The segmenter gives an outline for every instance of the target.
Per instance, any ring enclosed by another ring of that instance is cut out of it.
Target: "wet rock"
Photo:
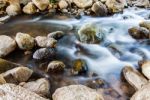
[[[125,5],[123,5],[125,4],[117,1],[119,0],[107,0],[106,3],[105,3],[108,8],[109,12],[111,13],[115,13],[123,11]]]
[[[27,4],[32,0],[19,0],[20,2],[20,4],[26,5]]]
[[[139,7],[146,7],[144,8],[150,7],[150,1],[148,0],[135,0],[137,1],[133,1],[133,5]]]
[[[43,96],[48,96],[49,95],[49,91],[50,87],[48,80],[47,80],[43,78],[42,78],[40,79],[39,79],[35,81],[28,82],[23,84],[22,87],[23,87],[33,92],[34,92],[39,95],[45,97]]]
[[[148,29],[150,32],[150,22],[146,21],[143,22],[142,21],[139,25],[141,26],[139,27],[144,27]]]
[[[56,31],[48,34],[48,38],[53,38],[57,40],[60,39],[65,35],[64,32],[60,31]]]
[[[97,93],[96,91],[92,89],[82,85],[69,85],[71,86],[67,86],[60,88],[58,88],[55,92],[52,97],[53,99],[54,100],[104,100],[102,95]]]
[[[48,7],[49,3],[50,3],[49,0],[32,0],[32,1],[37,7],[38,8],[43,11],[44,10]]]
[[[142,72],[150,81],[150,61],[146,61],[142,64],[141,69],[142,67]]]
[[[146,39],[150,38],[150,31],[147,29],[143,27],[132,27],[134,28],[130,28],[128,31],[131,36],[135,39]]]
[[[147,83],[149,84],[145,85],[139,90],[131,97],[131,100],[150,100],[150,94],[149,96],[150,92],[150,83]]]
[[[32,14],[36,13],[37,10],[35,6],[32,2],[29,2],[25,7],[24,5],[23,12],[27,14]]]
[[[19,48],[23,50],[30,50],[35,46],[35,42],[33,37],[32,37],[28,34],[19,32],[18,34],[17,32],[16,38],[15,38]]]
[[[6,82],[3,76],[0,74],[0,85],[7,83]]]
[[[16,68],[9,70],[3,73],[2,74],[2,75],[8,84],[9,83],[18,83],[27,81],[29,79],[33,72],[32,70],[26,67],[16,67]]]
[[[79,39],[82,43],[98,43],[104,40],[105,36],[105,30],[101,28],[96,26],[93,24],[86,24],[82,26],[81,27],[78,31]]]
[[[21,13],[21,8],[19,4],[17,3],[13,4],[10,4],[6,9],[7,14],[11,16],[13,16],[17,15]]]
[[[148,83],[148,82],[144,77],[144,76],[137,71],[135,70],[131,67],[128,67],[128,66],[123,69],[123,74],[125,78],[131,86],[132,86],[137,90],[141,89],[142,86]]]
[[[1,93],[0,99],[3,100],[22,100],[20,99],[27,100],[49,100],[47,99],[46,99],[42,97],[41,97],[35,93],[28,90],[18,85],[10,84],[7,83],[7,84],[0,85],[0,95]]]
[[[59,72],[64,70],[65,66],[65,64],[63,62],[59,61],[53,61],[49,63],[47,68],[47,72]]]
[[[44,36],[37,36],[35,39],[38,46],[41,47],[49,47],[53,48],[56,47],[57,42],[58,41],[53,38],[48,38]]]
[[[88,69],[86,64],[84,60],[80,59],[78,59],[74,61],[73,64],[72,73],[76,75],[76,74],[85,73],[86,73],[86,72]]]
[[[56,53],[56,50],[53,48],[42,48],[37,50],[36,50],[34,54],[33,53],[33,58],[38,60],[49,59],[54,57]]]
[[[73,0],[73,3],[77,4],[75,5],[78,6],[80,8],[86,8],[92,6],[93,0]]]
[[[19,65],[14,63],[0,58],[0,74],[11,69],[19,66]]]
[[[107,14],[107,10],[106,6],[102,3],[100,2],[95,2],[92,7],[91,10],[98,16],[106,16]]]
[[[3,57],[7,55],[13,51],[14,51],[16,47],[16,44],[15,40],[8,36],[4,35],[0,35],[0,57]]]
[[[58,4],[60,9],[66,9],[68,7],[68,3],[64,0],[60,0]]]

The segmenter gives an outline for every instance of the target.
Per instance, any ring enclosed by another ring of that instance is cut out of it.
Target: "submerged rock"
[[[33,53],[33,58],[38,60],[49,59],[54,57],[56,53],[56,50],[53,48],[42,48],[37,50],[36,50],[34,54]]]
[[[86,8],[92,6],[93,0],[73,0],[73,3],[75,3],[77,7],[82,8]]]
[[[56,46],[57,42],[58,41],[53,38],[48,38],[44,36],[37,36],[35,39],[38,46],[41,47],[49,47],[54,48]]]
[[[53,38],[57,40],[61,39],[65,34],[63,33],[65,32],[60,31],[56,31],[48,34],[48,38]]]
[[[132,27],[134,28],[130,28],[128,31],[131,36],[135,39],[149,39],[150,37],[150,31],[147,29],[143,27]]]
[[[15,4],[10,4],[6,9],[7,14],[11,16],[14,16],[19,14],[20,12],[21,14],[21,8],[19,4],[17,3],[13,3]]]
[[[1,93],[0,99],[3,100],[22,100],[20,99],[27,100],[49,100],[47,99],[46,99],[42,97],[41,97],[35,93],[28,90],[18,85],[11,84],[5,83],[7,84],[0,85],[0,95]]]
[[[125,6],[123,2],[118,2],[118,0],[107,0],[106,3],[105,3],[108,8],[109,12],[111,13],[115,13],[123,11],[124,7]],[[120,0],[120,1],[121,1],[122,0]]]
[[[14,51],[16,47],[16,44],[15,40],[8,36],[4,35],[0,35],[0,57],[3,57],[7,55],[13,51]]]
[[[92,7],[91,10],[96,14],[94,15],[101,16],[106,16],[107,14],[107,9],[105,5],[103,3],[99,2],[95,2]]]
[[[23,8],[23,12],[27,14],[32,14],[36,13],[37,10],[35,6],[32,2],[30,2],[25,6]]]
[[[50,3],[49,0],[32,0],[32,1],[37,7],[38,8],[43,11],[44,10],[48,7],[49,3]]]
[[[145,61],[142,65],[141,67],[142,71],[142,72],[150,81],[150,61]]]
[[[71,86],[67,86],[60,88],[59,88],[54,92],[53,97],[52,95],[53,100],[104,100],[103,96],[100,94],[99,94],[94,90],[83,85],[69,85]]]
[[[98,27],[93,24],[86,24],[82,26],[81,27],[78,31],[79,38],[82,43],[98,43],[104,40],[105,36],[105,30],[100,27]]]
[[[141,89],[143,85],[147,84],[148,82],[144,77],[144,76],[137,71],[135,70],[131,67],[125,67],[123,70],[123,74],[125,78],[129,83],[129,84],[135,88],[137,90]]]
[[[34,92],[39,95],[45,97],[43,96],[48,96],[49,94],[50,86],[48,80],[47,80],[43,78],[42,78],[40,79],[39,79],[35,81],[28,82],[21,85],[23,87],[33,92]]]
[[[35,41],[33,37],[32,37],[28,34],[23,33],[19,32],[18,34],[17,32],[16,38],[15,38],[19,48],[23,50],[29,50],[33,49],[33,48],[35,45]]]
[[[63,62],[59,61],[53,61],[49,63],[47,68],[47,72],[59,72],[64,70],[65,66],[65,64]]]
[[[3,73],[2,74],[2,75],[8,84],[9,83],[18,83],[27,81],[29,79],[33,72],[32,70],[26,67],[16,67],[16,68],[9,70]]]
[[[85,73],[88,69],[86,64],[84,60],[78,59],[74,61],[73,64],[72,73],[75,74]]]

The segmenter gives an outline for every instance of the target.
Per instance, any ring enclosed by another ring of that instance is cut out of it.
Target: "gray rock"
[[[15,40],[8,36],[4,35],[0,35],[0,57],[3,57],[7,55],[13,51],[14,51],[16,47],[16,44]]]
[[[54,57],[56,52],[54,48],[42,48],[37,50],[36,50],[34,54],[33,53],[33,58],[39,60],[45,59],[49,59]]]
[[[95,2],[92,7],[91,10],[98,16],[106,16],[107,14],[107,10],[106,6],[102,3],[100,2]]]
[[[3,100],[23,100],[21,99],[26,100],[49,100],[47,99],[46,99],[42,97],[41,97],[35,93],[28,90],[18,85],[11,84],[5,83],[7,84],[0,85],[0,95],[1,93],[0,99]]]
[[[48,34],[48,38],[53,38],[57,40],[60,39],[65,35],[64,32],[60,31],[56,31]]]

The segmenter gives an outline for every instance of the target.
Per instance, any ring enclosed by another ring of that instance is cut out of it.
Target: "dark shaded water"
[[[44,36],[51,32],[60,30],[66,33],[65,37],[59,41],[57,48],[57,52],[56,57],[45,61],[37,61],[31,58],[33,54],[25,55],[24,51],[17,50],[15,51],[5,58],[11,61],[22,64],[31,68],[40,73],[45,77],[48,77],[50,80],[52,88],[51,91],[52,92],[57,88],[65,85],[74,84],[84,84],[93,88],[95,88],[99,91],[105,94],[105,99],[108,100],[120,100],[118,99],[124,100],[128,99],[132,95],[134,91],[124,80],[121,76],[121,71],[124,66],[129,65],[133,66],[137,68],[138,64],[138,61],[143,60],[150,59],[150,51],[149,40],[136,41],[129,36],[128,31],[129,27],[138,26],[138,23],[145,20],[148,20],[150,12],[149,10],[140,9],[136,10],[130,8],[122,14],[117,14],[110,17],[97,18],[93,18],[84,16],[79,20],[66,16],[58,15],[60,16],[41,16],[37,15],[33,16],[29,16],[23,15],[12,18],[5,23],[0,25],[0,34],[8,35],[14,37],[17,32],[23,32],[28,33],[34,37],[39,35]],[[96,24],[96,25],[105,29],[106,31],[106,39],[104,43],[95,45],[96,44],[80,44],[78,47],[76,43],[78,41],[76,37],[77,29],[82,25],[86,23],[91,23],[91,22]],[[83,59],[86,61],[89,71],[97,74],[96,76],[92,76],[85,74],[76,76],[70,75],[70,68],[73,66],[72,63],[76,59]],[[51,60],[62,60],[67,66],[64,73],[55,74],[45,73],[44,71],[47,65]],[[104,81],[105,85],[101,84],[100,79]],[[101,87],[104,89],[99,89]]]

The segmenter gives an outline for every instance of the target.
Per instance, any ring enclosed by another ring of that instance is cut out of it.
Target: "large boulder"
[[[92,6],[93,2],[93,0],[73,0],[73,1],[76,5],[77,7],[82,8],[86,8]]]
[[[35,6],[32,2],[29,2],[28,4],[23,7],[23,12],[27,14],[32,14],[36,13],[36,9],[37,10]]]
[[[21,9],[20,4],[16,3],[12,4],[10,4],[6,9],[7,14],[11,16],[13,16],[18,15],[21,11]]]
[[[35,93],[28,90],[18,85],[11,84],[5,83],[7,84],[0,85],[0,93],[1,97],[0,95],[0,100],[23,100],[21,99],[26,100],[49,100],[47,99],[46,99],[42,97],[41,97]]]
[[[16,47],[16,44],[15,40],[8,36],[4,35],[0,35],[0,57],[3,57],[7,55],[13,51],[14,51]]]
[[[35,41],[33,37],[32,37],[28,34],[19,32],[18,34],[17,32],[16,38],[15,38],[19,48],[23,50],[31,50],[35,45]]]

